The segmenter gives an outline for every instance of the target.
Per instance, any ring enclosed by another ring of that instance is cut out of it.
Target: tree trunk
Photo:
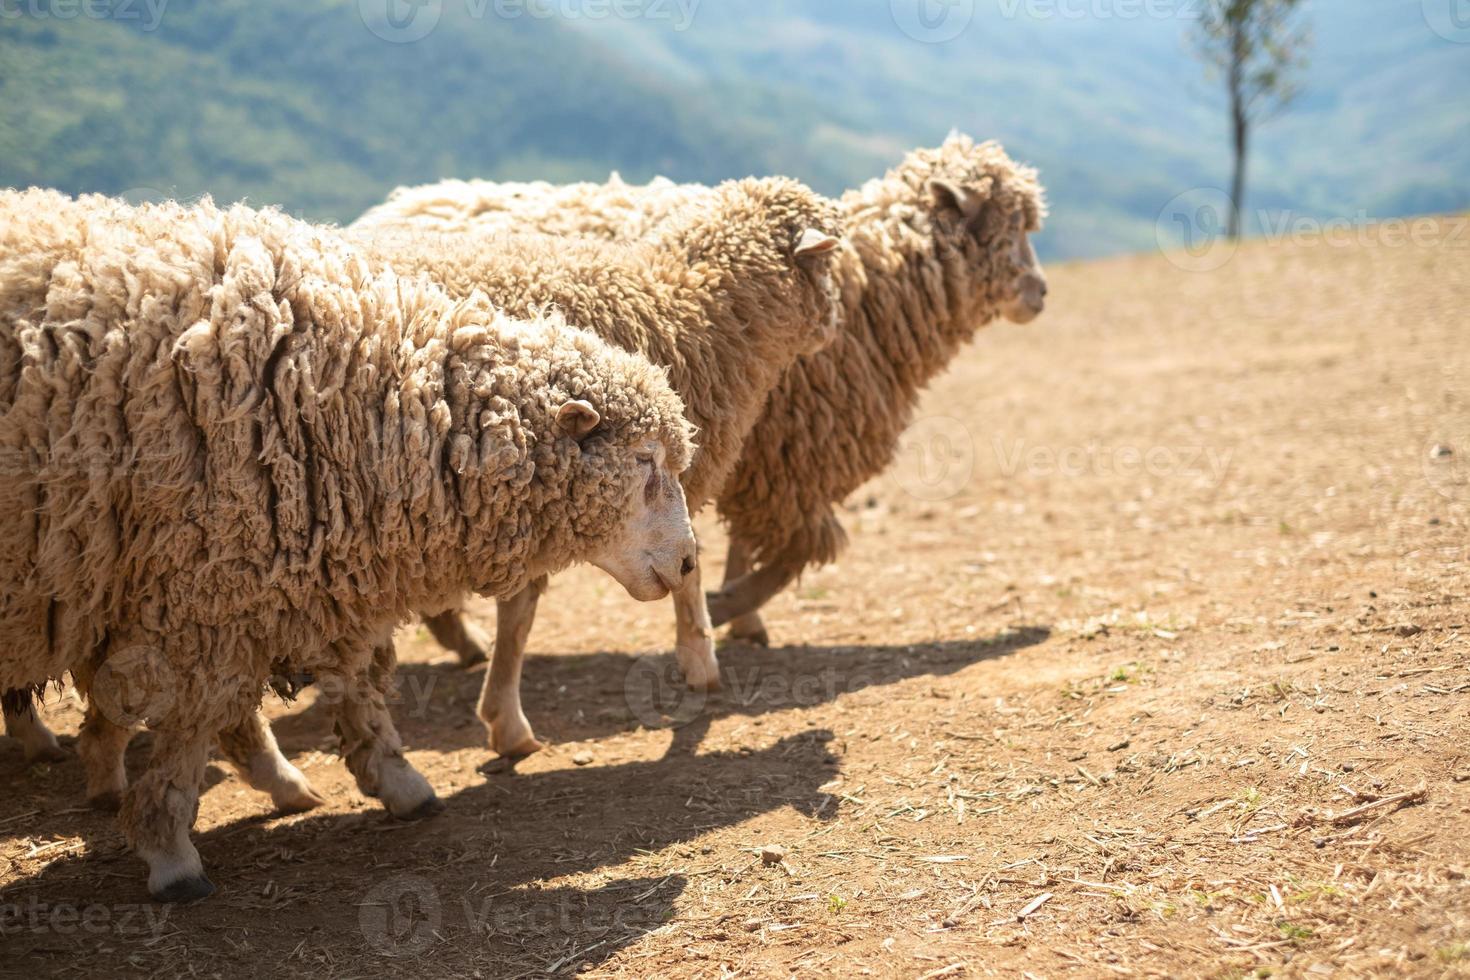
[[[1244,202],[1249,129],[1249,117],[1245,103],[1244,82],[1246,47],[1241,27],[1237,26],[1232,45],[1232,55],[1229,80],[1233,144],[1233,173],[1231,197],[1231,208],[1227,233],[1230,239],[1237,239],[1241,232],[1241,218]]]

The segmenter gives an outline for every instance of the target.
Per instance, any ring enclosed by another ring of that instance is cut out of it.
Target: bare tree
[[[1229,97],[1234,159],[1229,234],[1234,239],[1241,232],[1241,214],[1245,192],[1247,158],[1252,123],[1281,111],[1297,94],[1290,75],[1305,64],[1304,51],[1309,39],[1305,26],[1293,22],[1301,0],[1206,0],[1199,22],[1197,45],[1201,56],[1224,76]]]

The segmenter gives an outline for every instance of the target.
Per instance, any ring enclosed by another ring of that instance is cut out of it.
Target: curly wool
[[[0,576],[0,690],[32,688],[129,646],[163,652],[151,670],[174,685],[161,727],[188,725],[188,709],[219,695],[220,678],[234,678],[258,692],[284,652],[292,673],[361,668],[341,658],[361,656],[409,611],[471,590],[512,595],[531,577],[568,565],[619,532],[629,498],[641,485],[634,447],[661,439],[677,472],[692,452],[681,404],[660,370],[550,316],[530,323],[511,321],[478,296],[457,302],[429,282],[378,271],[338,235],[269,211],[170,204],[133,208],[95,196],[73,200],[51,191],[0,192]],[[593,402],[603,422],[580,443],[556,430],[555,411],[572,398]]]
[[[718,497],[718,511],[758,564],[794,554],[812,566],[834,561],[846,539],[833,507],[890,464],[922,391],[981,326],[995,318],[1016,214],[1027,233],[1039,231],[1047,210],[1036,172],[1012,161],[998,144],[953,134],[940,147],[915,150],[885,175],[840,198],[841,217],[848,239],[835,269],[842,295],[840,333],[828,349],[798,361],[784,376],[747,439],[741,459]],[[525,227],[595,237],[637,237],[709,190],[659,179],[640,188],[615,180],[606,185],[499,185],[483,181],[448,183],[400,191],[369,214],[424,228],[440,222],[485,228]],[[936,225],[927,181],[935,179],[969,186],[984,202],[984,220],[976,235],[962,235]]]
[[[814,228],[835,238],[841,233],[835,206],[794,180],[771,178],[733,181],[686,199],[647,242],[612,242],[538,234],[503,235],[354,225],[349,234],[379,259],[400,271],[425,274],[457,297],[481,291],[511,315],[526,315],[553,307],[572,323],[665,367],[697,433],[697,450],[683,481],[691,512],[717,493],[736,463],[747,434],[784,369],[835,336],[839,298],[827,255],[795,260],[792,251],[805,230]]]
[[[628,185],[614,172],[605,184],[586,182],[558,185],[542,181],[525,183],[451,179],[431,184],[396,188],[384,202],[368,210],[349,227],[349,231],[374,234],[390,230],[414,229],[462,234],[501,234],[532,230],[548,234],[632,241],[654,233],[664,218],[708,194],[709,188],[699,185],[682,185],[661,176],[644,185]]]
[[[789,368],[748,438],[741,459],[718,499],[718,510],[735,537],[747,543],[755,563],[796,555],[808,565],[831,563],[847,541],[833,507],[890,465],[921,393],[983,325],[995,320],[1003,295],[1015,275],[1012,244],[1018,231],[1039,232],[1046,211],[1036,171],[1012,162],[997,143],[979,144],[956,134],[938,148],[915,150],[884,176],[842,196],[840,206],[849,241],[835,270],[844,296],[840,334],[831,346]],[[928,183],[938,178],[971,188],[983,203],[982,222],[973,229],[956,228],[936,216]]]

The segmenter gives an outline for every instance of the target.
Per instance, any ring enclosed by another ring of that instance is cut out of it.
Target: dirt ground
[[[1053,308],[1033,326],[988,328],[929,393],[898,466],[848,502],[849,552],[768,607],[772,649],[723,644],[725,691],[706,700],[679,692],[666,665],[673,620],[667,604],[637,605],[599,574],[579,570],[555,580],[533,633],[524,700],[547,749],[512,768],[491,760],[472,710],[483,673],[458,669],[419,629],[403,633],[399,721],[414,760],[449,805],[432,821],[398,824],[355,790],[312,695],[271,707],[283,747],[330,801],[318,811],[281,819],[221,763],[202,801],[196,839],[219,893],[194,907],[154,907],[110,817],[83,809],[78,762],[25,768],[16,742],[0,739],[0,974],[32,977],[103,972],[160,976],[669,977],[1266,976],[1470,976],[1470,228],[1447,220],[1413,246],[1375,228],[1351,244],[1321,240],[1247,244],[1220,270],[1191,273],[1158,254],[1051,269]],[[48,718],[70,735],[80,716],[71,700],[51,701]],[[717,574],[724,541],[706,521],[710,572]],[[129,754],[135,770],[147,753],[144,735]]]

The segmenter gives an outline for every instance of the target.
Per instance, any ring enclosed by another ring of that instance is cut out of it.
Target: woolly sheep
[[[769,640],[756,610],[809,566],[834,561],[846,539],[833,507],[890,464],[922,390],[981,326],[998,316],[1027,323],[1042,311],[1047,283],[1027,237],[1040,230],[1046,207],[1035,170],[1015,164],[998,145],[954,133],[938,148],[914,150],[888,174],[842,196],[839,205],[848,241],[838,257],[836,273],[843,297],[840,336],[827,350],[799,361],[787,372],[748,438],[740,463],[717,499],[718,511],[732,532],[725,584],[708,605],[715,626],[730,621],[734,635],[765,644]],[[379,224],[392,220],[423,229],[449,221],[485,230],[514,224],[589,236],[636,237],[708,190],[658,181],[639,189],[615,180],[606,185],[524,185],[501,195],[489,181],[401,190],[371,213]],[[438,202],[431,210],[416,205],[431,195]]]
[[[736,462],[745,436],[782,371],[800,354],[821,348],[834,337],[837,297],[828,262],[840,230],[834,206],[795,181],[777,178],[731,182],[708,191],[646,243],[569,242],[558,236],[419,233],[415,228],[353,227],[348,235],[378,262],[430,277],[457,297],[479,292],[512,316],[553,305],[572,321],[627,349],[638,350],[668,370],[671,383],[683,396],[700,443],[682,482],[692,511],[713,495]],[[496,655],[478,707],[495,751],[510,756],[526,755],[540,748],[520,703],[520,666],[537,604],[546,584],[543,576],[518,595],[499,601]],[[674,593],[677,623],[676,654],[691,686],[712,687],[719,682],[712,633],[697,568]],[[92,798],[120,779],[122,737],[90,713],[80,742]],[[256,765],[269,771],[293,771],[275,749],[264,719],[250,718],[231,737],[254,748]],[[473,629],[458,610],[426,617],[436,638],[467,638]],[[292,790],[276,806],[293,808]],[[445,644],[464,653],[467,645]]]
[[[663,224],[656,237],[635,244],[571,239],[547,234],[487,237],[471,233],[429,233],[372,227],[351,232],[368,250],[397,269],[424,273],[458,297],[479,289],[512,315],[548,306],[618,346],[639,352],[666,369],[696,431],[698,447],[683,482],[691,512],[716,494],[738,460],[746,435],[783,371],[801,355],[816,351],[835,338],[838,298],[829,266],[841,233],[835,206],[794,180],[771,178],[733,181],[709,191]],[[540,747],[519,703],[519,666],[543,581],[536,581],[526,593],[499,603],[495,657],[479,707],[494,749],[504,755],[524,755]],[[689,684],[700,689],[719,685],[713,637],[697,569],[675,593],[677,658]],[[429,618],[436,635],[455,630],[453,614]]]
[[[693,567],[694,542],[679,480],[692,451],[682,405],[659,368],[547,316],[516,323],[476,296],[457,302],[428,281],[377,271],[337,235],[268,211],[169,204],[140,208],[34,190],[0,193],[0,469],[0,686],[8,705],[69,673],[90,701],[145,720],[156,733],[151,761],[121,803],[121,828],[149,869],[149,891],[160,901],[194,899],[213,891],[189,837],[211,740],[223,732],[222,748],[244,772],[261,745],[228,734],[248,727],[270,678],[309,675],[353,693],[330,701],[348,766],[362,788],[399,817],[422,816],[441,806],[425,780],[407,764],[386,706],[391,628],[409,611],[473,590],[502,597],[579,559],[597,563],[640,599],[661,598]]]

